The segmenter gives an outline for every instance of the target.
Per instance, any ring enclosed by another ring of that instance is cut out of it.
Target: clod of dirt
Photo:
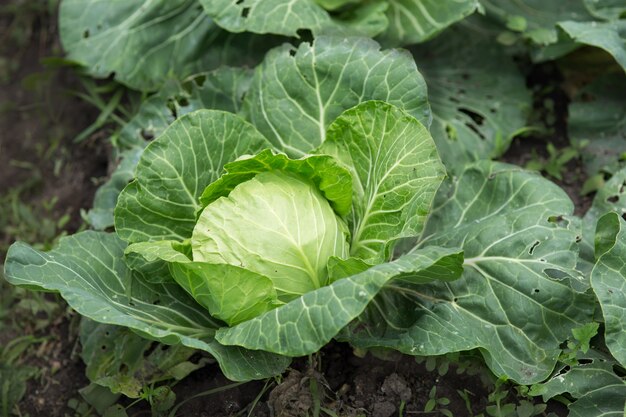
[[[309,378],[298,371],[292,369],[283,382],[273,389],[269,396],[268,402],[268,406],[270,410],[270,415],[274,417],[297,417],[307,415],[309,410],[313,408],[313,400],[311,391],[308,384]]]
[[[404,378],[396,373],[391,373],[385,380],[381,388],[382,393],[388,396],[397,396],[402,401],[406,402],[410,400],[412,396],[412,392]]]

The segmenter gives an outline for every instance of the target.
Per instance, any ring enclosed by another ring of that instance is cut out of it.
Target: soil
[[[58,219],[63,215],[70,216],[65,228],[70,234],[83,224],[79,209],[91,207],[94,193],[97,187],[96,179],[106,176],[109,157],[103,137],[107,135],[105,130],[78,144],[72,143],[75,136],[95,120],[97,113],[93,107],[68,92],[81,89],[76,73],[68,68],[56,68],[43,65],[42,60],[60,54],[61,49],[56,34],[55,19],[47,14],[34,12],[27,21],[32,26],[32,30],[22,29],[29,38],[27,45],[20,45],[11,35],[19,15],[0,15],[0,32],[4,41],[0,51],[0,58],[3,62],[0,95],[0,197],[12,191],[19,190],[21,201],[32,208],[36,216],[43,215]],[[25,236],[14,236],[0,229],[0,249],[12,241]],[[6,255],[0,250],[0,263]],[[50,214],[50,204],[54,207]]]
[[[485,382],[491,379],[486,371],[457,373],[454,364],[446,373],[429,370],[414,358],[398,354],[384,360],[370,355],[359,357],[346,344],[332,343],[311,359],[298,359],[284,376],[273,381],[255,381],[210,395],[199,395],[209,390],[230,385],[216,365],[205,366],[174,386],[177,402],[197,396],[183,405],[176,415],[194,417],[221,417],[237,415],[260,416],[312,416],[319,406],[327,415],[387,417],[402,415],[446,415],[444,409],[456,416],[475,415],[485,411],[488,396],[493,387]],[[72,138],[96,119],[98,113],[84,102],[68,94],[66,90],[80,88],[76,74],[68,68],[45,68],[41,62],[42,58],[60,54],[54,16],[44,13],[31,20],[32,30],[26,46],[10,45],[0,50],[5,58],[14,63],[9,79],[0,90],[0,196],[25,184],[29,185],[21,195],[22,201],[44,214],[43,204],[54,197],[58,199],[50,216],[58,218],[67,213],[71,219],[64,227],[70,234],[82,226],[80,210],[90,207],[98,182],[107,175],[109,154],[106,143],[107,131],[101,131],[79,144],[72,143]],[[76,315],[70,312],[62,314],[43,331],[34,332],[36,336],[44,336],[48,340],[29,353],[25,363],[40,368],[39,377],[29,381],[26,395],[18,407],[22,415],[55,417],[76,414],[68,405],[68,400],[79,397],[78,390],[88,384],[84,366],[77,352]],[[523,166],[534,150],[542,156],[548,137],[517,138],[504,159]],[[591,200],[579,197],[579,187],[584,179],[578,162],[573,161],[567,170],[574,173],[560,182],[576,203],[578,214],[584,213]],[[567,99],[558,88],[549,93],[555,101],[556,119],[553,138],[559,146],[566,146],[565,116],[562,112]],[[11,329],[0,335],[0,346],[21,334],[33,334],[33,328]],[[148,403],[143,401],[128,409],[129,416],[151,415]],[[547,75],[529,73],[529,85],[534,87],[541,79],[558,80],[558,72]],[[435,388],[434,398],[441,399],[432,412],[424,412]],[[18,237],[0,230],[0,243],[9,243]],[[0,15],[0,28],[9,28],[13,21],[11,17]],[[550,410],[565,416],[566,410],[557,403]],[[536,102],[546,98],[539,91]],[[0,264],[6,254],[0,252]]]

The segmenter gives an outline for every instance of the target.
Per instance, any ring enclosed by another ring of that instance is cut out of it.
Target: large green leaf
[[[327,126],[345,110],[367,100],[383,100],[402,108],[426,126],[430,125],[430,112],[424,80],[417,70],[413,59],[407,52],[396,50],[381,51],[379,45],[370,39],[357,38],[317,37],[312,45],[304,42],[296,49],[290,45],[284,45],[269,52],[263,64],[257,67],[253,83],[244,101],[244,110],[248,118],[277,148],[292,156],[302,156],[318,146],[325,140]]]
[[[140,337],[127,328],[99,323],[83,317],[80,326],[81,356],[86,365],[86,374],[90,381],[109,388],[114,393],[122,393],[129,398],[139,398],[144,386],[165,380],[172,379],[180,380],[193,371],[206,365],[208,358],[203,358],[197,363],[192,363],[188,359],[198,351],[182,345],[171,346],[157,345],[153,341]]]
[[[568,405],[570,412],[568,417],[624,417],[626,410],[626,381],[615,373],[616,363],[600,355],[591,353],[580,363],[573,366],[563,367],[548,380],[531,388],[530,395],[541,395],[545,401],[565,393],[568,393],[576,399]]]
[[[344,327],[362,312],[380,290],[387,284],[396,281],[412,282],[421,285],[433,281],[453,281],[461,275],[463,256],[459,250],[430,247],[404,256],[393,262],[377,265],[359,274],[338,280],[330,285],[308,293],[283,306],[234,327],[220,329],[216,337],[222,344],[243,346],[252,349],[258,349],[290,356],[301,356],[315,352],[328,342]]]
[[[114,219],[113,214],[119,195],[123,189],[134,177],[134,172],[135,168],[138,163],[143,150],[143,146],[135,146],[121,153],[119,162],[117,167],[105,184],[98,189],[95,195],[92,209],[87,212],[87,220],[94,229],[99,230],[103,230],[114,225]]]
[[[559,22],[559,27],[565,31],[575,42],[600,48],[611,54],[620,66],[626,71],[626,20],[618,20],[609,22],[598,22],[594,21],[584,22],[569,21]]]
[[[280,373],[289,363],[288,359],[270,354],[223,346],[214,341],[215,330],[221,325],[211,318],[206,310],[200,306],[175,283],[156,284],[147,281],[141,274],[133,273],[124,262],[125,243],[113,234],[87,231],[60,240],[58,248],[48,252],[40,252],[21,242],[15,243],[9,250],[5,268],[5,275],[10,283],[35,289],[59,292],[72,308],[82,315],[98,322],[128,327],[141,335],[169,344],[182,344],[191,348],[205,350],[215,357],[227,377],[234,380],[260,379]]]
[[[622,216],[626,211],[626,167],[616,173],[603,187],[599,189],[593,201],[592,205],[583,218],[583,231],[578,269],[584,272],[590,272],[596,260],[594,247],[595,233],[597,223],[600,218],[607,213],[611,212],[615,212]]]
[[[162,135],[147,146],[137,167],[136,179],[123,190],[119,197],[115,212],[115,224],[117,232],[122,238],[130,242],[161,240],[165,239],[182,240],[189,238],[196,222],[196,212],[201,208],[199,197],[207,186],[221,175],[224,164],[244,154],[255,153],[267,146],[266,140],[257,132],[255,128],[234,114],[220,111],[206,110],[199,110],[182,117],[172,124]]]
[[[612,173],[623,166],[622,158],[626,151],[626,100],[623,93],[626,89],[626,77],[622,74],[614,74],[599,77],[577,93],[569,107],[568,128],[570,139],[575,146],[585,146],[582,155],[583,161],[587,175],[592,176],[602,171]]]
[[[478,0],[455,0],[451,1],[431,0],[388,0],[389,6],[387,10],[389,25],[387,29],[379,38],[383,44],[395,46],[412,44],[426,41],[451,25],[476,11],[480,6]]]
[[[598,18],[609,20],[615,20],[626,17],[626,3],[622,0],[583,0],[589,11]]]
[[[183,245],[175,241],[160,241],[156,242],[140,242],[129,245],[126,251],[127,256],[137,254],[150,263],[165,260],[176,282],[183,288],[201,305],[207,309],[212,316],[224,321],[230,326],[257,316],[284,303],[278,300],[276,290],[272,281],[268,277],[241,267],[222,263],[214,264],[203,262],[194,262],[181,251],[192,251],[189,244]]]
[[[312,0],[292,0],[288,1],[272,0],[245,0],[241,1],[219,0],[200,0],[205,12],[221,26],[231,32],[251,32],[264,34],[271,33],[294,37],[298,35],[299,29],[306,29],[316,32],[325,27],[330,26],[332,22],[329,15],[322,7]]]
[[[155,94],[143,101],[136,115],[122,128],[115,144],[122,149],[129,148],[120,154],[120,162],[108,181],[99,188],[94,199],[93,208],[87,214],[88,221],[95,229],[103,230],[114,225],[113,212],[120,192],[134,177],[134,172],[144,148],[149,143],[145,140],[160,136],[163,132],[176,118],[200,109],[210,109],[239,112],[244,95],[248,88],[252,77],[252,71],[248,69],[223,67],[214,71],[198,74],[180,82],[171,79]]]
[[[435,39],[412,49],[415,59],[427,82],[433,115],[431,133],[436,142],[441,157],[449,172],[460,173],[466,164],[479,160],[499,157],[507,150],[514,136],[525,128],[528,114],[532,106],[531,93],[526,87],[524,78],[511,58],[485,28],[486,23],[484,18],[473,17],[454,26]]]
[[[597,261],[591,273],[591,284],[601,306],[605,325],[604,333],[607,346],[613,355],[622,365],[626,367],[626,221],[615,212],[611,212],[600,218],[597,224],[595,244]]]
[[[205,190],[200,198],[200,202],[205,206],[219,198],[227,196],[237,185],[250,179],[259,173],[277,170],[293,173],[310,181],[318,188],[334,209],[341,216],[345,216],[350,212],[352,205],[352,178],[349,171],[343,167],[334,159],[325,155],[314,155],[294,160],[283,154],[278,154],[268,149],[254,156],[225,164],[224,169],[225,173],[216,181],[210,184]]]
[[[197,0],[62,0],[59,20],[61,40],[69,58],[87,66],[87,72],[98,77],[106,77],[113,73],[116,79],[132,88],[143,90],[156,90],[170,75],[180,79],[191,74],[212,69],[224,64],[241,65],[254,64],[274,41],[248,35],[234,35],[220,29],[203,11]]]
[[[245,68],[222,67],[212,71],[193,75],[181,81],[171,79],[155,94],[144,100],[135,116],[121,129],[119,141],[120,145],[129,147],[144,144],[146,139],[151,139],[157,137],[177,118],[185,114],[202,109],[208,109],[221,110],[236,113],[240,110],[243,98],[251,83],[253,71]]]
[[[326,140],[316,152],[333,155],[352,171],[353,181],[353,208],[349,218],[352,235],[350,254],[377,264],[389,259],[394,241],[406,237],[415,237],[419,235],[431,207],[434,196],[445,175],[445,170],[438,156],[435,145],[426,128],[412,116],[391,104],[378,101],[368,101],[345,112],[329,127]]]
[[[262,34],[274,34],[295,37],[299,37],[304,29],[310,31],[315,35],[335,33],[369,36],[375,36],[387,27],[387,21],[384,16],[385,6],[384,2],[374,2],[373,7],[367,3],[361,7],[352,6],[349,13],[338,13],[333,17],[316,0],[244,0],[235,2],[230,0],[200,0],[205,12],[219,25],[230,32],[250,32]],[[367,16],[364,22],[362,16],[358,16],[363,9]],[[329,5],[334,8],[341,5]]]
[[[488,16],[495,18],[511,29],[522,33],[526,37],[538,45],[547,45],[557,42],[558,36],[556,23],[567,20],[576,21],[594,20],[592,16],[581,0],[546,1],[542,0],[481,0],[481,4],[485,7]]]
[[[449,283],[435,283],[422,286],[400,285],[385,289],[375,300],[374,304],[340,337],[356,346],[365,348],[379,346],[393,348],[412,355],[435,355],[478,348],[482,351],[488,365],[497,375],[506,375],[519,383],[533,383],[545,379],[553,368],[560,352],[560,344],[570,335],[571,329],[590,321],[594,302],[588,295],[578,293],[571,288],[570,282],[578,282],[574,267],[576,263],[578,224],[571,216],[573,205],[563,190],[536,174],[505,164],[482,162],[469,167],[450,187],[440,189],[438,206],[432,213],[418,247],[425,248],[431,245],[462,248],[465,252],[463,279]]]

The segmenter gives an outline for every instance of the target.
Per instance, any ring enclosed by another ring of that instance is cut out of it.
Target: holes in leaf
[[[146,129],[141,129],[140,133],[141,137],[145,140],[150,140],[154,139],[154,132],[151,131]]]
[[[296,31],[297,37],[303,41],[312,45],[314,38],[312,33],[311,30],[301,28]]]
[[[458,297],[454,297],[453,300],[454,303],[457,303],[458,301]]]
[[[193,82],[191,81],[187,81],[183,83],[182,84],[182,88],[186,93],[191,94],[194,88]]]
[[[106,345],[102,345],[101,348],[101,350],[106,351],[107,349]]]
[[[456,129],[450,124],[446,124],[445,129],[446,134],[449,140],[455,141],[457,140],[457,136]]]
[[[177,103],[182,107],[184,107],[189,106],[189,102],[187,98],[182,96],[177,96],[176,99]]]
[[[450,98],[449,96],[449,100],[452,102],[457,104],[460,103],[460,100],[455,97],[451,96]]]
[[[619,201],[619,197],[618,195],[614,195],[607,198],[606,201],[610,203],[617,203]]]
[[[170,112],[171,116],[175,119],[177,118],[177,111],[175,101],[172,99],[168,99],[167,104],[167,106]]]
[[[467,127],[479,136],[483,140],[487,140],[483,133],[479,130],[477,126],[482,126],[484,120],[483,116],[473,111],[463,107],[458,107],[457,110],[462,113],[470,117],[473,123],[467,122],[464,123]]]
[[[247,18],[249,14],[250,10],[250,7],[243,7],[241,11],[241,17],[243,18]]]
[[[626,188],[626,181],[624,181],[621,185],[619,189],[619,193],[622,194],[623,194]]]
[[[533,290],[534,293],[539,293],[540,291],[540,290],[536,288],[534,289]]]
[[[576,244],[577,243],[580,243],[582,241],[582,237],[578,235],[577,235],[575,239]]]
[[[90,34],[90,32],[87,28],[83,33],[83,38],[85,39],[89,38]]]
[[[292,48],[289,50],[289,54],[292,58],[293,57],[296,55],[296,49]]]
[[[479,136],[482,141],[486,140],[486,138],[482,132],[478,130],[478,128],[472,124],[468,122],[465,123],[466,128],[467,127]]]
[[[541,242],[539,241],[535,241],[531,246],[528,251],[529,255],[533,255],[534,251],[535,250],[537,246],[539,246]]]
[[[570,276],[566,273],[557,269],[551,268],[547,268],[543,270],[543,273],[549,278],[557,280],[561,280],[566,278]]]
[[[624,219],[626,222],[626,213],[622,213],[622,217],[621,215],[622,219]]]
[[[481,115],[467,108],[461,107],[460,106],[457,110],[460,112],[465,114],[471,118],[477,125],[482,126],[484,121],[484,117]]]
[[[143,354],[144,358],[146,358],[154,352],[158,345],[156,342],[154,343],[153,343],[145,350]]]
[[[156,305],[160,305],[161,301],[158,299],[152,302],[154,303],[151,304]]]
[[[594,359],[582,358],[578,360],[578,363],[581,364],[585,365],[586,364],[591,364],[595,361],[592,360]]]
[[[206,80],[206,76],[202,75],[201,75],[194,78],[193,81],[197,86],[201,88],[204,84]]]
[[[497,113],[497,109],[495,108],[491,108],[489,109],[490,113],[494,114]]]
[[[105,334],[106,337],[109,337],[110,336],[110,332],[108,331],[106,331]]]
[[[551,223],[555,224],[561,227],[566,227],[569,225],[569,221],[562,216],[563,215],[560,215],[556,216],[551,216],[548,218],[548,222]]]
[[[243,0],[237,0],[236,3],[236,5],[239,5],[243,3],[245,1]]]

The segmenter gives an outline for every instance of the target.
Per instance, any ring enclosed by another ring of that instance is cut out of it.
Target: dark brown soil
[[[72,233],[82,224],[80,208],[90,208],[96,187],[94,180],[107,175],[108,155],[102,135],[96,135],[79,144],[72,143],[74,137],[96,119],[97,114],[91,106],[68,92],[80,89],[77,75],[70,69],[57,69],[44,66],[42,60],[61,53],[54,25],[55,19],[38,10],[31,12],[32,16],[25,11],[12,15],[0,15],[0,25],[3,41],[0,50],[0,58],[8,64],[4,68],[5,79],[0,82],[0,197],[19,190],[21,201],[31,207],[36,215],[45,215],[59,218],[63,215],[69,215],[69,221],[64,227]],[[15,31],[15,20],[19,18],[32,25],[32,30],[24,30],[29,37],[25,45],[18,44],[17,40],[11,38],[11,30]],[[26,239],[26,236],[15,236],[5,230],[0,230],[0,249],[5,247],[17,238]],[[52,210],[43,207],[54,201]],[[46,1],[33,1],[32,4],[46,4]],[[0,250],[0,263],[6,255]],[[22,14],[27,14],[29,19],[24,18]]]
[[[69,233],[76,231],[82,224],[80,209],[90,207],[96,187],[94,180],[107,174],[108,155],[103,140],[93,137],[80,144],[73,144],[72,139],[98,116],[90,106],[67,92],[79,88],[77,76],[72,70],[48,68],[41,63],[43,59],[60,54],[55,25],[56,20],[45,12],[48,1],[30,0],[27,2],[15,2],[0,1],[0,116],[0,198],[4,198],[10,193],[19,193],[19,201],[30,208],[34,217],[46,216],[56,220],[67,214],[69,219],[62,228]],[[83,364],[77,354],[76,333],[70,330],[74,315],[64,313],[66,307],[59,297],[51,296],[47,299],[60,303],[56,318],[42,331],[35,331],[27,318],[2,328],[0,335],[0,349],[13,338],[31,334],[44,340],[33,345],[21,362],[39,369],[37,377],[29,381],[26,395],[19,408],[22,415],[39,416],[63,416],[69,399],[78,396],[78,390],[87,384]],[[0,224],[0,270],[6,254],[4,250],[16,239],[28,240],[35,235],[20,236]]]
[[[559,149],[564,149],[570,145],[567,128],[569,97],[566,91],[566,85],[563,74],[555,63],[549,62],[532,66],[523,60],[519,64],[523,71],[526,71],[526,80],[527,86],[533,93],[533,113],[528,124],[540,128],[529,135],[515,138],[506,154],[502,157],[503,161],[524,167],[533,160],[547,161],[549,157],[546,147],[549,142]],[[563,167],[560,179],[552,177],[545,172],[543,174],[566,191],[574,204],[576,215],[580,216],[584,215],[591,205],[593,198],[591,194],[581,195],[582,186],[587,178],[580,155],[571,160]]]

